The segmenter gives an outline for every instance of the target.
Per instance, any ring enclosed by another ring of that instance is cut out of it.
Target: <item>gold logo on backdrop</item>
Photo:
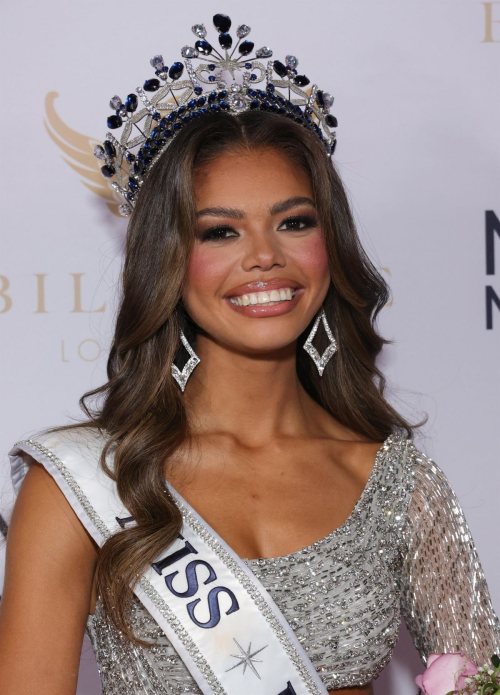
[[[496,1],[492,1],[490,2],[483,2],[484,9],[485,29],[484,38],[482,43],[496,42],[500,43],[500,31],[496,34],[499,38],[494,38],[493,29],[493,24],[500,24],[500,2]],[[494,17],[494,11],[496,11],[495,18]]]
[[[94,148],[100,141],[77,132],[64,123],[56,111],[54,103],[58,96],[58,92],[49,92],[45,99],[45,108],[46,118],[44,124],[50,137],[62,152],[62,158],[79,176],[81,181],[86,187],[105,201],[107,206],[112,213],[122,218],[118,211],[118,207],[122,200],[120,196],[113,191],[100,171],[100,162],[93,155]]]

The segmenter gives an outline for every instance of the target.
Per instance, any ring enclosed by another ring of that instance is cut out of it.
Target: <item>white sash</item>
[[[284,617],[257,578],[235,553],[169,485],[170,491],[181,510],[183,521],[182,533],[143,575],[134,592],[164,632],[205,695],[327,695],[327,691],[308,657]],[[110,536],[134,521],[119,499],[114,482],[104,473],[98,463],[105,438],[82,428],[18,442],[10,452],[13,483],[17,492],[29,465],[23,457],[23,451],[43,464],[56,481],[82,522],[99,546]]]

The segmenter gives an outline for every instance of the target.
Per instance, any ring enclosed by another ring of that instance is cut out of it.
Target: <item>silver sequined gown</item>
[[[392,434],[379,452],[370,478],[352,513],[342,526],[307,548],[282,557],[246,561],[275,601],[303,646],[328,690],[365,685],[378,676],[391,658],[402,615],[424,662],[432,652],[462,651],[479,665],[488,661],[491,654],[500,652],[500,625],[494,612],[475,546],[459,503],[444,474],[434,461],[416,449],[412,441]],[[140,648],[121,638],[103,614],[99,601],[94,615],[88,617],[87,628],[98,662],[104,695],[158,695],[201,694],[199,689],[168,640],[137,599],[133,605],[132,624],[136,633],[154,643],[150,648]]]

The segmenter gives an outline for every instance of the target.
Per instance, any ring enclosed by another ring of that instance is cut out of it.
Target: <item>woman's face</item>
[[[194,321],[217,342],[240,351],[260,354],[280,349],[295,341],[319,310],[329,287],[330,279],[325,244],[314,206],[312,188],[308,177],[301,169],[275,150],[267,149],[250,153],[234,152],[225,154],[197,172],[194,179],[197,216],[196,238],[189,263],[183,298],[186,309]]]

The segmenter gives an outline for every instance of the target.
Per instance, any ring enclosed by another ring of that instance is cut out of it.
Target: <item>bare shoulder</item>
[[[364,486],[370,476],[378,456],[384,445],[385,441],[374,441],[367,437],[346,427],[329,415],[324,421],[325,437],[332,461],[340,472],[357,484]]]
[[[96,546],[54,480],[41,465],[33,461],[19,491],[8,533],[4,592],[0,606],[0,659],[4,665],[0,671],[0,690],[4,693],[20,694],[36,691],[40,693],[70,693],[76,685],[79,657],[90,601],[97,556]],[[40,685],[37,679],[42,672],[46,685]]]
[[[378,455],[384,443],[385,442],[377,442],[353,439],[336,442],[336,447],[339,453],[337,461],[340,466],[361,482],[366,482],[371,474]]]
[[[33,460],[22,484],[15,504],[9,534],[9,539],[14,538],[17,546],[19,542],[33,544],[35,538],[39,540],[45,537],[55,551],[57,547],[68,552],[74,544],[74,551],[78,552],[95,560],[97,556],[97,547],[80,521],[62,492],[52,477],[41,464]]]

